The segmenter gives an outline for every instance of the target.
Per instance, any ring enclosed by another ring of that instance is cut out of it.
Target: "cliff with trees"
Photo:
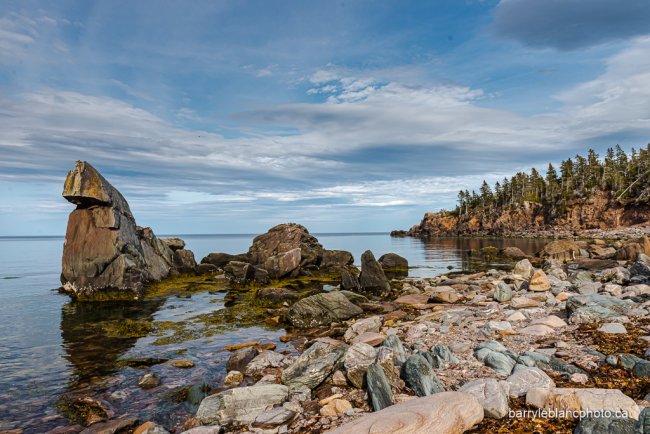
[[[428,212],[419,224],[406,231],[394,231],[392,235],[420,236],[477,235],[527,235],[546,232],[574,232],[587,229],[614,229],[650,222],[650,144],[645,148],[626,153],[619,145],[608,149],[602,158],[591,148],[586,156],[580,155],[562,161],[558,168],[549,163],[544,175],[534,168],[529,173],[521,172],[495,183],[492,188],[485,180],[477,191],[461,190],[458,194],[458,202],[454,211]]]

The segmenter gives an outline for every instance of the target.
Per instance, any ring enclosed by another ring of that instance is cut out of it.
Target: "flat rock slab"
[[[428,294],[408,294],[398,298],[393,302],[402,305],[427,305],[430,297]]]
[[[535,388],[554,388],[556,383],[543,371],[536,367],[525,367],[517,364],[513,374],[508,377],[506,381],[509,386],[509,395],[514,398],[525,396],[530,389]]]
[[[369,332],[365,332],[352,339],[351,343],[355,344],[356,343],[365,343],[372,346],[377,346],[383,343],[387,336],[382,333]]]
[[[270,385],[259,385],[230,389],[220,393],[206,397],[201,403],[197,412],[196,417],[204,424],[218,423],[223,425],[236,424],[251,424],[269,406],[283,403],[288,397],[289,390],[287,386],[276,384]]]
[[[346,352],[348,346],[342,342],[326,338],[321,338],[298,357],[295,362],[283,371],[282,376],[282,382],[293,390],[300,390],[313,389],[322,383],[335,368],[337,364]]]
[[[536,307],[542,306],[540,305],[542,304],[538,301],[528,297],[520,296],[522,297],[515,297],[510,300],[510,304],[512,308],[517,309]]]
[[[483,408],[476,398],[470,394],[459,392],[443,392],[431,396],[414,399],[389,407],[374,413],[369,414],[329,432],[329,434],[452,434],[463,433],[482,421],[484,413]]]
[[[558,328],[567,326],[566,322],[560,318],[554,315],[551,315],[546,317],[536,319],[531,322],[530,325],[544,325],[553,328]]]
[[[640,409],[633,399],[627,396],[617,389],[577,388],[531,388],[526,395],[526,404],[538,408],[543,408],[556,410],[575,411],[605,411],[605,410],[613,412],[620,411],[625,411],[631,419],[639,419]]]
[[[537,336],[545,336],[554,333],[554,329],[548,326],[540,324],[531,325],[520,330],[519,333],[524,335]]]
[[[620,323],[604,323],[599,327],[598,331],[602,333],[611,334],[627,334],[627,331],[624,325]]]
[[[499,419],[504,417],[508,414],[509,406],[508,393],[509,387],[508,383],[491,378],[486,379],[479,379],[468,382],[461,387],[458,391],[473,395],[483,407],[485,417],[489,417]]]

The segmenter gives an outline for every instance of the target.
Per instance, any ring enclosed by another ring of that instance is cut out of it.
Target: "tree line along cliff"
[[[544,176],[533,167],[529,173],[519,172],[510,178],[504,178],[492,187],[484,180],[478,191],[461,190],[458,194],[458,202],[455,210],[426,213],[421,222],[407,231],[393,231],[393,236],[488,235],[520,235],[547,230],[615,229],[650,221],[650,143],[644,148],[627,153],[619,145],[608,149],[602,158],[593,149],[589,149],[586,156],[580,155],[562,161],[558,169],[549,163]]]

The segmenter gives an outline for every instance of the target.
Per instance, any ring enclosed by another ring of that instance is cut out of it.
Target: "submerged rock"
[[[74,297],[87,298],[130,298],[143,295],[145,283],[159,280],[167,276],[173,267],[173,253],[168,245],[156,237],[151,229],[138,227],[127,202],[120,192],[111,185],[98,171],[87,162],[77,161],[75,169],[69,172],[63,188],[63,197],[78,207],[69,215],[63,251],[61,281],[63,291]]]
[[[307,297],[297,302],[289,308],[287,315],[288,322],[294,326],[300,328],[307,328],[330,324],[333,322],[346,320],[362,313],[362,309],[349,301],[347,297],[339,292],[334,291],[329,293],[322,293]]]

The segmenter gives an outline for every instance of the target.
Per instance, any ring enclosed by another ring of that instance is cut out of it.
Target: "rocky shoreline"
[[[110,275],[121,282],[137,268],[148,282],[179,276],[196,285],[209,282],[249,295],[242,309],[257,309],[251,320],[286,327],[286,334],[278,339],[292,348],[280,350],[274,342],[250,341],[222,348],[230,353],[223,379],[198,396],[196,413],[175,425],[165,425],[158,417],[145,421],[113,411],[108,404],[91,397],[78,397],[66,407],[67,415],[74,413],[78,423],[58,426],[49,433],[244,433],[420,433],[501,432],[650,433],[650,247],[647,226],[611,233],[594,232],[589,239],[551,241],[534,257],[512,248],[486,248],[476,254],[503,256],[512,266],[507,270],[488,269],[477,273],[450,273],[430,278],[408,278],[408,261],[390,252],[377,259],[369,250],[362,255],[360,271],[349,252],[325,249],[302,225],[284,223],[255,238],[246,255],[210,254],[197,263],[181,239],[155,240],[164,247],[167,271],[157,280],[146,274],[150,261],[135,262],[132,247],[123,248],[117,253],[135,264]],[[143,390],[155,389],[164,381],[148,368],[161,363],[191,371],[195,363],[177,356],[170,359],[125,360],[143,370],[138,384]],[[144,296],[155,288],[151,283],[124,287],[110,283],[102,287],[84,280],[86,290],[72,292],[103,299],[103,289]],[[128,209],[127,202],[84,200],[76,211],[95,216],[97,207]],[[294,285],[306,279],[327,281],[328,285],[316,290]],[[123,247],[122,229],[113,224],[108,239]],[[146,251],[141,238],[128,238],[138,252]],[[84,247],[92,244],[67,239],[66,243]],[[104,227],[93,217],[93,228]],[[101,270],[93,278],[106,279]],[[219,324],[203,323],[206,330]]]

